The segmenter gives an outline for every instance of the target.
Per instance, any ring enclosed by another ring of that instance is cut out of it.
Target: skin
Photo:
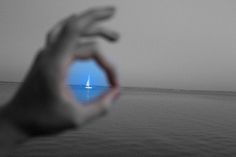
[[[110,105],[119,95],[119,84],[113,67],[99,52],[95,39],[95,37],[101,37],[111,42],[118,40],[118,35],[116,32],[103,28],[97,27],[97,24],[102,21],[110,19],[114,15],[115,9],[112,7],[105,7],[101,8],[96,8],[88,10],[81,14],[75,14],[68,17],[61,21],[52,28],[47,35],[45,45],[37,54],[33,64],[23,83],[11,100],[0,109],[0,156],[6,155],[8,151],[23,142],[33,137],[47,135],[56,134],[69,129],[81,127],[83,125],[94,119],[103,115],[107,112]],[[103,68],[106,73],[111,86],[110,90],[108,91],[97,100],[87,105],[82,105],[77,102],[68,86],[66,85],[67,71],[71,64],[78,59],[93,59]]]

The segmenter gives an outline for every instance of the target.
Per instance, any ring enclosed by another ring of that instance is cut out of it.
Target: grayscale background
[[[37,51],[43,46],[46,32],[59,20],[73,13],[79,13],[90,7],[112,5],[116,6],[118,11],[114,19],[103,24],[108,27],[120,31],[122,39],[116,44],[109,44],[99,39],[102,51],[117,67],[122,86],[127,87],[142,87],[163,88],[167,89],[131,88],[122,88],[121,97],[114,104],[109,115],[81,129],[75,130],[70,130],[56,136],[34,138],[24,143],[11,152],[11,157],[53,157],[64,156],[68,157],[87,156],[155,156],[168,157],[172,156],[183,157],[236,157],[236,151],[236,71],[236,0],[0,0],[0,104],[4,104],[14,93],[21,83],[3,83],[7,82],[21,82],[30,66]],[[171,90],[173,89],[187,89],[185,90]]]
[[[138,87],[152,87],[182,89],[215,90],[236,91],[236,61],[236,0],[125,0],[19,0],[0,0],[0,81],[9,81],[20,82],[26,73],[36,52],[43,44],[46,32],[60,19],[74,13],[78,13],[90,7],[95,6],[113,5],[117,7],[118,12],[113,20],[105,24],[108,27],[114,28],[122,34],[122,38],[118,44],[112,45],[108,44],[101,40],[102,50],[114,63],[118,67],[121,81],[123,86]]]

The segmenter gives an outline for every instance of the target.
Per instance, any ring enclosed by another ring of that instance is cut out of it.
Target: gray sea
[[[11,157],[73,157],[96,156],[140,156],[175,157],[236,157],[236,95],[231,93],[205,92],[195,92],[168,90],[130,89],[124,88],[120,99],[114,104],[107,116],[95,121],[81,129],[68,131],[56,136],[35,138],[19,146],[15,151],[11,152]],[[1,101],[6,101],[17,87],[17,85],[10,85],[2,84],[0,92]]]

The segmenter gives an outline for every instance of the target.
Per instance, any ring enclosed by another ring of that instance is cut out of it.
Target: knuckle
[[[75,26],[73,25],[75,25],[73,21],[70,21],[66,23],[63,30],[63,33],[69,33],[73,32],[75,28],[74,29]]]
[[[80,128],[84,122],[84,118],[78,115],[76,115],[72,120],[71,125],[75,128]]]
[[[98,112],[97,111],[97,116],[100,117],[107,115],[109,112],[109,107],[108,109],[107,105],[103,104],[104,105],[101,105]]]
[[[46,57],[44,57],[45,55],[45,50],[44,49],[40,49],[42,50],[38,50],[40,51],[36,54],[35,61],[39,63]]]
[[[75,33],[75,32],[77,29],[76,23],[74,19],[71,19],[73,20],[68,20],[70,21],[66,22],[62,31],[62,32],[67,34],[68,33]]]
[[[104,109],[100,112],[99,116],[102,117],[108,114],[109,112],[109,110],[108,109]]]
[[[103,102],[101,106],[101,114],[105,114],[109,112],[109,103]]]

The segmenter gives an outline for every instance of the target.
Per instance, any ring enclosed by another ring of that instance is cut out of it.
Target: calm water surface
[[[37,138],[27,142],[11,153],[12,157],[64,157],[95,156],[159,156],[167,157],[171,156],[188,157],[236,157],[236,97],[223,95],[210,95],[175,93],[152,92],[148,91],[130,90],[124,90],[122,96],[114,105],[111,110],[110,114],[88,125],[81,129],[66,132],[56,136],[51,137]]]
[[[107,92],[109,89],[109,87],[101,86],[92,86],[92,88],[90,89],[86,89],[85,86],[81,85],[70,85],[70,87],[72,90],[77,101],[78,101],[85,104],[90,102],[91,101],[98,99],[99,97],[100,96]]]

